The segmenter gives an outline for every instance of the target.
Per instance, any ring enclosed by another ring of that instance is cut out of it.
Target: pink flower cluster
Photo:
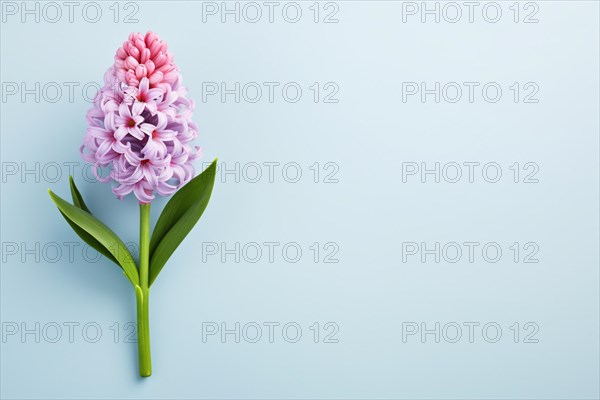
[[[165,196],[172,194],[194,176],[193,160],[200,156],[200,149],[191,147],[188,143],[198,136],[196,125],[191,120],[194,102],[188,98],[186,90],[181,84],[181,76],[172,56],[167,51],[167,45],[151,32],[144,34],[132,33],[115,55],[115,63],[105,73],[103,87],[95,99],[93,107],[87,113],[88,126],[81,151],[84,160],[93,164],[93,172],[100,181],[114,180],[118,185],[112,189],[119,199],[133,192],[141,203],[149,203],[155,198],[154,193]],[[99,175],[99,168],[107,167],[110,172],[105,178]]]

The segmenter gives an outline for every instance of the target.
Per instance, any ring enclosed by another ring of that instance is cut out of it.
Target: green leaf
[[[177,191],[166,205],[159,218],[152,234],[150,245],[150,257],[149,284],[152,284],[169,258],[200,218],[207,206],[213,189],[216,172],[217,160],[216,158],[208,168]]]
[[[120,266],[118,260],[96,239],[74,223],[61,212],[62,215],[79,237],[85,242],[113,262]],[[70,185],[73,201],[75,206],[91,214],[91,212],[86,205],[79,191],[76,186],[72,177],[70,177]]]
[[[88,212],[81,209],[70,204],[55,194],[50,190],[48,190],[50,196],[61,213],[68,221],[71,226],[76,226],[87,235],[86,238],[90,237],[97,241],[118,263],[122,268],[124,273],[133,285],[139,285],[139,277],[137,268],[134,260],[126,246],[116,234],[100,221]],[[83,236],[82,239],[87,241]]]
[[[75,184],[72,176],[69,177],[71,191],[73,202],[76,207],[86,211],[91,214],[91,212],[86,205],[80,193]]]

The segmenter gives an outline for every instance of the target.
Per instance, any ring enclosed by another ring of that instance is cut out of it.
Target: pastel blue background
[[[599,43],[598,2],[539,2],[538,24],[515,24],[507,13],[497,25],[484,22],[479,15],[474,23],[402,23],[401,2],[339,2],[338,24],[312,23],[311,2],[300,3],[304,13],[299,24],[286,23],[277,13],[275,23],[220,23],[215,17],[203,24],[201,2],[138,2],[137,24],[113,23],[109,3],[100,3],[106,16],[93,25],[76,14],[76,22],[37,23],[10,16],[1,27],[1,82],[100,82],[116,50],[131,31],[153,30],[167,41],[197,107],[196,115],[205,162],[217,157],[231,169],[235,163],[298,162],[304,175],[295,185],[277,177],[275,182],[217,181],[212,200],[200,222],[174,255],[151,290],[151,329],[154,375],[144,381],[137,377],[137,344],[113,342],[110,326],[135,320],[134,293],[121,272],[107,261],[88,263],[76,252],[76,261],[47,262],[3,254],[1,273],[1,322],[34,323],[96,322],[104,329],[101,341],[87,344],[76,330],[75,343],[22,340],[13,335],[1,344],[1,397],[6,399],[205,398],[599,398],[599,194],[598,187],[599,117]],[[10,97],[1,104],[1,157],[3,163],[78,162],[88,103],[77,93],[72,103],[64,97],[55,103]],[[68,178],[65,168],[58,183],[11,176],[1,186],[1,241],[43,245],[78,241],[46,195],[46,188],[68,197]],[[497,81],[505,91],[501,102],[401,102],[402,81]],[[406,162],[499,162],[507,175],[498,183],[420,183],[416,178],[402,184],[401,163]],[[499,242],[506,253],[500,262],[420,263],[416,257],[402,263],[401,242]],[[300,102],[292,104],[278,98],[272,103],[201,101],[202,82],[298,82],[305,91]],[[461,340],[457,343],[412,340],[402,343],[403,322],[497,322],[505,330],[499,343]],[[80,166],[74,175],[91,209],[127,241],[137,241],[138,210],[135,200],[117,201],[107,185],[85,181]],[[298,263],[260,261],[256,263],[213,257],[202,263],[202,242],[270,242],[298,242],[305,253]],[[297,322],[304,329],[301,341],[291,344],[277,336],[275,342],[202,341],[202,323]],[[511,183],[508,167],[516,161],[539,164],[538,184]],[[507,87],[516,81],[539,84],[538,104],[513,103]],[[540,247],[538,264],[512,263],[508,245],[535,241]],[[337,104],[313,103],[308,85],[335,81],[340,87]],[[338,264],[314,263],[309,246],[314,242],[339,244]],[[339,324],[338,343],[314,343],[309,328],[314,322]],[[509,328],[514,322],[539,324],[538,343],[514,343]],[[309,165],[336,162],[338,183],[313,183]],[[165,199],[152,206],[154,222]],[[511,3],[501,3],[505,13]]]

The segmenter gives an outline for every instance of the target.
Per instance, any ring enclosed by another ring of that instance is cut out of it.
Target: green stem
[[[149,259],[150,223],[150,204],[140,204],[140,257],[139,264],[140,286],[136,286],[137,314],[138,336],[139,367],[141,376],[146,377],[150,376],[152,372],[150,346],[149,323],[149,288],[148,281]]]

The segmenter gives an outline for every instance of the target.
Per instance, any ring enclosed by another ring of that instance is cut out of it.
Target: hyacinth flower
[[[88,128],[80,150],[83,159],[92,165],[92,170],[100,182],[115,182],[112,191],[120,200],[131,194],[139,201],[140,217],[140,250],[137,264],[122,240],[109,228],[90,212],[71,176],[70,187],[73,204],[67,202],[49,190],[49,194],[62,215],[81,239],[119,266],[134,288],[136,299],[140,375],[146,377],[152,374],[149,327],[149,301],[150,287],[169,258],[200,218],[207,206],[213,189],[216,166],[216,160],[196,178],[193,163],[200,155],[200,148],[192,146],[191,142],[198,136],[197,127],[191,118],[194,105],[182,84],[182,78],[165,43],[152,32],[144,34],[132,33],[117,51],[112,65],[104,74],[104,83],[87,115]],[[173,195],[164,208],[150,237],[150,206],[156,195],[165,196]]]

